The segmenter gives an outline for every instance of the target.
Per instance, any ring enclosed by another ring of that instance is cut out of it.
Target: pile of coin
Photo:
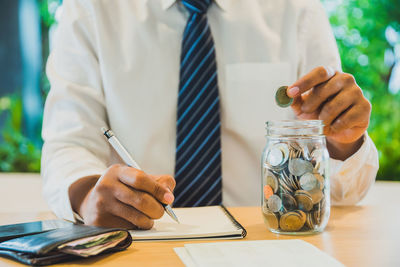
[[[263,210],[264,218],[271,229],[290,232],[307,231],[313,230],[317,227],[321,225],[326,209],[325,193],[329,194],[329,191],[325,192],[325,177],[324,150],[317,145],[311,142],[302,142],[298,140],[282,142],[275,143],[266,150],[265,158],[263,163],[264,185],[263,191],[264,193]]]

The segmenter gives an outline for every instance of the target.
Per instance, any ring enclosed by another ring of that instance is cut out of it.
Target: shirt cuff
[[[69,195],[69,189],[72,184],[81,179],[87,177],[100,176],[104,173],[105,169],[95,168],[89,168],[85,170],[78,172],[64,180],[62,185],[60,189],[60,197],[59,201],[60,205],[54,205],[54,206],[49,203],[56,215],[60,218],[76,223],[78,222],[83,223],[83,219],[77,213],[73,211]]]
[[[357,152],[344,161],[334,159],[330,159],[331,194],[333,205],[354,205],[364,197],[375,180],[377,171],[379,167],[378,158],[378,153],[374,144],[366,132],[363,138],[363,143]]]

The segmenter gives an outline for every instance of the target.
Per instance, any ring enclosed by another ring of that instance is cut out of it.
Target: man
[[[162,217],[163,211],[160,202],[177,206],[192,206],[217,204],[234,205],[259,205],[260,193],[259,161],[264,143],[264,121],[293,118],[324,120],[331,161],[331,196],[334,204],[354,204],[364,196],[373,182],[378,168],[377,151],[366,132],[372,107],[351,75],[341,72],[338,52],[327,18],[318,0],[292,0],[286,1],[250,0],[151,0],[147,1],[125,0],[64,0],[63,11],[53,50],[48,62],[48,74],[52,87],[46,102],[43,131],[44,139],[42,173],[45,179],[44,192],[49,204],[58,216],[70,220],[81,220],[88,224],[108,226],[152,228],[153,220]],[[103,126],[110,126],[144,171],[124,166],[112,150],[99,130]],[[274,102],[274,92],[280,85],[290,85],[287,94],[295,99],[291,108],[281,109]]]

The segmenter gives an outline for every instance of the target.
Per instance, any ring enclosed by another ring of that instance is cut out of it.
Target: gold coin
[[[281,216],[279,224],[280,224],[280,228],[284,231],[297,231],[301,229],[303,227],[304,223],[302,219],[300,214],[296,212],[288,212]]]
[[[314,229],[314,222],[312,213],[307,213],[306,220],[306,226],[310,229],[312,229],[310,230]]]
[[[323,197],[323,193],[322,190],[318,189],[319,188],[315,188],[313,189],[308,191],[311,196],[313,205],[314,205],[320,202]]]
[[[287,90],[288,86],[282,86],[276,91],[275,98],[276,102],[278,106],[283,107],[289,107],[293,102],[293,98],[290,98],[287,94]]]
[[[272,190],[273,188],[274,193],[276,193],[278,189],[278,180],[275,175],[268,171],[267,170],[266,184],[270,186],[271,186]]]
[[[278,229],[279,227],[279,223],[278,218],[274,213],[267,211],[268,212],[263,212],[264,221],[267,223],[270,228],[274,229]]]
[[[306,221],[307,216],[306,213],[301,210],[296,210],[295,212],[299,213],[301,217],[301,218],[303,225]]]
[[[312,197],[311,197],[310,193],[304,190],[297,190],[294,196],[296,200],[298,205],[298,209],[305,211],[309,211],[312,209],[313,205]]]

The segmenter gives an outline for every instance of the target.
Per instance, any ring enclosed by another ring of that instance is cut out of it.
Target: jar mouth
[[[277,121],[271,120],[273,121],[267,121],[266,124],[267,135],[274,136],[297,136],[312,135],[310,136],[317,135],[323,135],[323,129],[324,125],[322,120],[283,120]]]
[[[309,127],[313,127],[311,128],[324,126],[323,121],[321,120],[279,120],[281,121],[276,120],[266,121],[266,127],[274,127],[293,128],[299,128],[303,129]]]

